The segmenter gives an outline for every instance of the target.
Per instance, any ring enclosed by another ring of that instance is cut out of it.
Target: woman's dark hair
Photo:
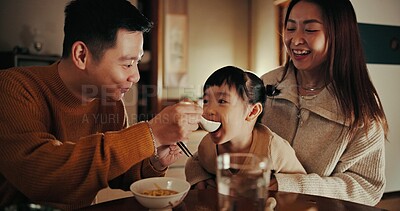
[[[209,88],[213,86],[220,86],[226,84],[230,88],[234,87],[236,90],[240,98],[251,105],[258,103],[258,102],[262,104],[262,108],[264,111],[264,106],[266,99],[266,94],[264,84],[262,80],[258,76],[251,72],[245,71],[237,67],[231,66],[226,66],[217,70],[208,77],[203,88],[203,93]],[[257,122],[260,123],[263,115],[263,111],[257,118]]]
[[[367,132],[371,125],[371,120],[375,121],[381,124],[384,130],[385,138],[387,138],[388,126],[385,114],[378,94],[373,84],[370,79],[360,39],[356,16],[353,6],[349,0],[292,0],[289,4],[285,18],[284,25],[286,29],[289,16],[291,11],[296,4],[301,1],[305,1],[313,3],[319,6],[323,14],[325,30],[328,41],[328,48],[325,77],[325,81],[332,84],[332,90],[330,90],[336,97],[337,102],[345,116],[345,121],[351,122],[347,132],[350,137],[354,136],[360,125],[364,125],[365,132]],[[286,63],[286,71],[291,67],[295,68],[290,59]]]
[[[81,41],[86,44],[96,60],[99,60],[103,55],[105,50],[114,46],[116,42],[116,35],[119,29],[125,29],[129,31],[135,31],[148,32],[152,27],[153,23],[148,20],[140,11],[127,0],[73,0],[66,6],[65,11],[64,40],[62,57],[66,58],[70,56],[72,46],[74,42]]]

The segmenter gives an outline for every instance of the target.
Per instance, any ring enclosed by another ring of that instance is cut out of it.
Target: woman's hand
[[[173,145],[164,145],[157,147],[158,157],[159,158],[155,158],[153,155],[150,160],[154,168],[155,168],[160,171],[164,170],[170,165],[177,161],[182,155],[182,151],[181,150],[176,144],[171,144]]]

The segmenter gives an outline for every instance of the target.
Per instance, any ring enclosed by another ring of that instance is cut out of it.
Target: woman
[[[272,189],[310,194],[342,199],[369,205],[374,205],[378,203],[384,191],[385,184],[384,153],[384,141],[387,137],[388,129],[387,121],[378,94],[369,77],[360,41],[355,13],[349,0],[293,0],[289,5],[285,19],[283,37],[288,56],[286,65],[263,75],[262,79],[269,88],[267,93],[268,97],[265,107],[265,114],[262,122],[292,145],[298,158],[307,171],[308,175],[276,173],[271,181]]]

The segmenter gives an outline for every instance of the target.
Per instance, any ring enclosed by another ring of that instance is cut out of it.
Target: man
[[[0,72],[0,207],[15,203],[40,203],[67,210],[74,209],[90,205],[98,191],[108,186],[128,190],[131,183],[142,178],[165,175],[166,168],[181,156],[181,152],[174,142],[179,140],[185,141],[190,132],[197,129],[202,109],[196,105],[188,103],[180,103],[166,108],[148,122],[142,122],[129,127],[122,97],[140,77],[137,65],[143,54],[143,33],[149,31],[152,25],[135,7],[125,0],[73,0],[65,9],[64,41],[62,59],[51,66],[11,68]]]

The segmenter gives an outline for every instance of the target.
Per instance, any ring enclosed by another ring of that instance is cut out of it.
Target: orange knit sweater
[[[74,209],[90,205],[95,197],[98,191],[108,186],[128,190],[130,184],[134,181],[145,177],[158,176],[163,176],[166,172],[159,172],[152,168],[148,159],[154,152],[154,147],[147,123],[140,123],[128,128],[125,109],[122,101],[110,101],[98,100],[85,104],[70,93],[64,85],[58,74],[57,63],[46,67],[26,67],[14,68],[0,71],[0,207],[12,203],[31,202],[45,204],[67,210]]]

